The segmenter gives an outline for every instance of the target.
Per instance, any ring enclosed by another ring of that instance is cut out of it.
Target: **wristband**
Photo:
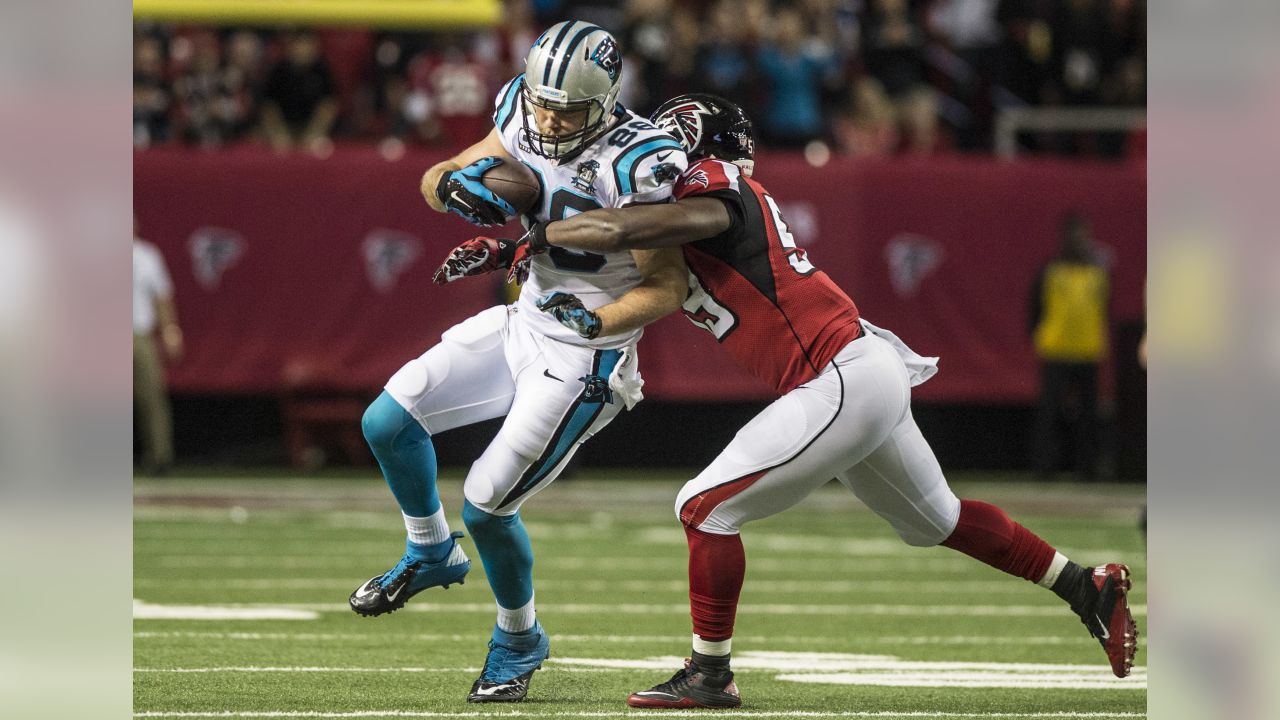
[[[452,173],[447,171],[442,174],[435,189],[435,193],[442,206],[447,207],[447,185]]]
[[[549,249],[550,245],[546,236],[546,223],[540,222],[535,222],[528,232],[528,244],[533,254],[541,253]]]

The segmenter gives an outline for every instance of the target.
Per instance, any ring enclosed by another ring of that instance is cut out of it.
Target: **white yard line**
[[[480,667],[448,668],[403,667],[329,667],[307,666],[224,666],[220,667],[188,667],[166,668],[135,667],[132,672],[139,673],[191,674],[244,673],[254,674],[259,673],[409,673],[475,673],[481,671]]]
[[[802,595],[809,593],[853,594],[858,593],[900,593],[905,596],[920,594],[952,595],[957,594],[990,594],[997,582],[973,580],[966,581],[924,580],[767,580],[753,579],[746,587],[748,593],[776,593]],[[136,588],[168,588],[228,590],[351,590],[360,582],[359,578],[346,577],[338,578],[203,578],[176,580],[158,577],[138,577],[132,582]],[[583,592],[628,591],[635,592],[654,591],[687,593],[688,583],[684,579],[652,580],[563,579],[539,579],[537,583],[539,590],[572,590]],[[1029,586],[1023,589],[1028,596],[1040,592]]]
[[[499,712],[442,712],[390,710],[372,711],[146,711],[133,713],[135,718],[401,718],[492,718],[496,717],[623,718],[655,717],[654,711],[550,711],[545,712],[510,710]],[[1010,718],[1051,719],[1098,718],[1146,718],[1142,713],[1114,712],[967,713],[930,711],[836,711],[664,710],[659,715],[664,718],[674,717],[807,718],[877,718],[889,720],[896,718],[947,718],[980,720]]]
[[[860,636],[854,639],[825,636],[735,636],[735,642],[765,646],[772,645],[801,646],[852,645],[929,646],[933,645],[978,646],[1095,645],[1098,641],[1083,634],[1069,636],[978,636],[960,635],[938,636]],[[132,634],[136,639],[199,639],[302,642],[309,641],[325,642],[378,640],[380,636],[375,634],[216,632],[178,631],[140,631]],[[572,642],[622,644],[648,644],[671,643],[682,645],[689,641],[688,635],[593,635],[551,634],[552,642]],[[417,634],[413,635],[397,635],[398,639],[427,642],[470,642],[475,640],[475,635],[449,634]]]
[[[896,558],[839,557],[823,558],[760,558],[749,561],[753,578],[761,573],[777,572],[789,575],[804,574],[826,576],[836,574],[858,575],[891,572],[897,575],[912,572],[957,574],[972,573],[976,566],[972,560],[960,556],[925,558]],[[276,553],[250,554],[204,553],[153,553],[137,552],[135,566],[155,564],[165,568],[267,568],[278,569],[323,568],[331,571],[336,565],[368,566],[369,573],[379,569],[379,562],[391,560],[380,554],[322,553]],[[669,557],[595,556],[552,556],[539,558],[536,566],[558,570],[585,570],[598,577],[604,568],[623,568],[629,573],[652,570],[669,571],[678,575],[686,571],[687,557],[673,554]]]
[[[953,617],[975,616],[994,617],[1050,617],[1067,616],[1069,611],[1057,605],[945,605],[748,603],[739,606],[738,612],[743,615],[757,615]],[[155,619],[163,616],[164,608],[210,608],[210,612],[229,610],[260,612],[287,610],[308,612],[345,613],[351,612],[347,605],[336,603],[230,603],[207,606],[170,606],[141,603],[149,614],[139,615],[137,609],[140,601],[135,601],[135,619]],[[618,604],[548,603],[543,606],[547,613],[607,615],[643,614],[650,615],[685,615],[689,612],[687,603],[655,604]],[[493,603],[418,603],[404,606],[403,611],[422,613],[494,613]],[[1134,615],[1145,616],[1146,605],[1135,605],[1130,607]],[[237,619],[193,617],[189,619]]]
[[[933,661],[904,660],[891,655],[810,652],[748,651],[735,658],[735,670],[742,675],[767,674],[784,681],[820,684],[905,687],[1016,688],[1047,688],[1143,691],[1147,686],[1147,671],[1145,667],[1134,668],[1132,676],[1123,680],[1114,678],[1105,664],[1072,664]],[[323,673],[346,674],[384,673],[476,673],[480,668],[285,666],[215,666],[211,667],[135,668],[136,673],[204,674],[223,673]],[[563,657],[547,660],[556,672],[581,673],[632,673],[638,671],[666,671],[681,664],[680,656],[653,656],[644,658]]]
[[[153,604],[134,600],[133,609],[133,619],[150,620],[277,620],[306,621],[319,619],[319,612],[311,610],[276,606],[232,607],[226,606],[191,605],[169,605]]]

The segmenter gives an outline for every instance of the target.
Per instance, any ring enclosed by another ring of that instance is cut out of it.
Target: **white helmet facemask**
[[[528,55],[521,93],[521,101],[524,131],[534,152],[548,158],[564,160],[581,151],[607,128],[619,95],[622,61],[615,39],[603,28],[580,21],[569,21],[553,25],[535,42]],[[554,112],[564,129],[544,132],[538,122],[537,109]]]

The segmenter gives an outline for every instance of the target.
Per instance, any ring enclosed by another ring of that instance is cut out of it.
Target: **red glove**
[[[547,251],[550,246],[546,238],[546,231],[544,223],[539,222],[534,224],[515,246],[513,255],[509,265],[510,269],[507,275],[507,283],[523,284],[528,278],[530,265],[533,257]]]
[[[433,281],[437,284],[444,284],[455,281],[464,277],[480,275],[510,267],[518,241],[485,237],[481,236],[465,241],[451,251],[433,275]]]

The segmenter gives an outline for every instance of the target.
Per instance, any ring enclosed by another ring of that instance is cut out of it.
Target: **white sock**
[[[498,604],[497,609],[497,626],[505,632],[522,632],[530,629],[535,625],[536,615],[534,605],[534,599],[531,595],[529,602],[517,609],[507,609]]]
[[[730,655],[732,638],[714,642],[703,640],[700,636],[695,633],[692,637],[692,649],[701,655],[718,656]]]
[[[1058,578],[1061,572],[1066,566],[1068,562],[1068,558],[1059,552],[1055,551],[1055,555],[1045,575],[1039,580],[1037,584],[1044,588],[1051,589]]]
[[[426,518],[415,517],[402,513],[409,540],[415,544],[422,545],[436,545],[449,539],[450,530],[442,507]]]

